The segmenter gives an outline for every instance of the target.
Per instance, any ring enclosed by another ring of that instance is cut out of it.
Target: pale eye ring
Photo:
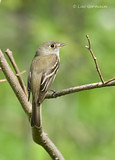
[[[53,48],[54,48],[54,44],[51,44],[50,47]]]

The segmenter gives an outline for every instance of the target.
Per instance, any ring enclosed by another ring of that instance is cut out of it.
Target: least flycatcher
[[[32,63],[30,67],[30,70],[28,78],[28,101],[30,98],[30,92],[32,92],[32,109],[31,122],[31,126],[33,127],[35,126],[40,127],[41,125],[41,104],[43,101],[46,95],[46,94],[50,87],[56,75],[56,73],[59,67],[60,60],[59,55],[59,51],[61,47],[65,45],[64,43],[60,43],[55,41],[47,41],[49,42],[45,42],[42,44],[40,46],[37,50],[37,51],[33,59]]]

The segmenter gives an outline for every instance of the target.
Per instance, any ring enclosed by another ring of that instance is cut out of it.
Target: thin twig
[[[111,78],[113,79],[109,79],[109,80],[104,83],[107,84],[113,81],[115,81],[115,78]]]
[[[13,66],[16,73],[17,75],[18,73],[18,79],[21,86],[23,90],[26,95],[27,96],[28,96],[25,85],[24,84],[24,83],[19,70],[16,63],[15,64],[15,60],[14,60],[12,52],[11,52],[8,48],[5,52],[10,60]]]
[[[1,79],[0,82],[4,82],[8,80],[6,79]],[[24,74],[26,71],[25,70],[21,72],[20,71],[20,75]],[[19,76],[19,74],[16,74],[16,76]],[[1,67],[0,66],[0,68],[1,68]]]
[[[93,52],[91,47],[91,43],[88,35],[86,35],[86,37],[88,41],[89,46],[85,46],[90,52],[95,63],[97,71],[101,80],[104,85],[105,83],[102,75],[98,64],[95,56]]]
[[[25,70],[21,72],[16,74],[16,76],[19,76],[25,73],[26,71]]]
[[[1,79],[0,82],[4,82],[8,80],[5,79]]]

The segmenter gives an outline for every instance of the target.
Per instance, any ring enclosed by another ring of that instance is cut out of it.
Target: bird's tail
[[[31,125],[32,127],[36,126],[37,127],[41,127],[41,104],[39,104],[34,101],[32,103],[32,110],[31,121]]]

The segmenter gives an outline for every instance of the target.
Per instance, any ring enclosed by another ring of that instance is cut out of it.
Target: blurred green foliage
[[[0,0],[0,48],[4,51],[8,48],[12,50],[16,61],[21,71],[25,69],[27,71],[23,76],[25,83],[26,81],[30,64],[37,48],[42,42],[50,40],[55,40],[69,44],[60,51],[61,63],[60,68],[52,88],[58,90],[78,85],[100,81],[90,54],[86,48],[87,42],[85,35],[89,34],[92,44],[92,48],[96,56],[105,80],[107,80],[115,76],[115,25],[115,15],[114,0],[94,0],[96,1],[88,0],[87,2],[84,0],[79,1],[71,0],[59,0],[55,1],[51,0],[47,1],[43,0],[36,1],[28,0]],[[114,87],[110,87],[80,92],[55,99],[47,100],[43,103],[43,127],[50,137],[60,150],[67,160],[115,160],[115,92]],[[14,94],[7,81],[2,83],[0,83],[0,151],[0,160],[28,160],[50,160],[50,158],[43,148],[33,143],[31,135],[30,128],[27,118]],[[0,72],[0,79],[4,78],[2,72]]]

